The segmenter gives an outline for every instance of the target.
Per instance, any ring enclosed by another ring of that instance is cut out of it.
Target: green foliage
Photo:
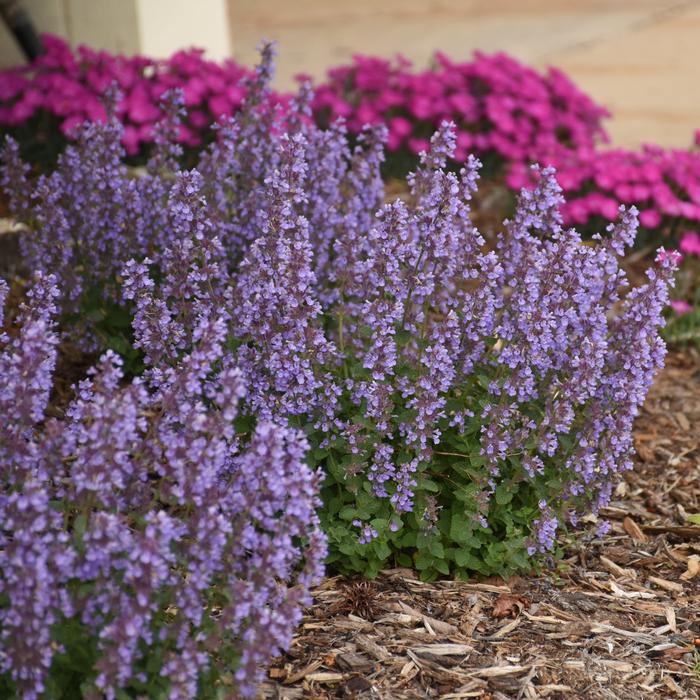
[[[132,326],[133,316],[131,305],[127,303],[118,303],[106,300],[104,292],[98,288],[92,288],[83,297],[80,313],[63,318],[64,325],[72,329],[88,327],[90,333],[94,334],[98,343],[100,351],[111,350],[115,352],[122,358],[124,371],[129,377],[141,374],[144,368],[143,353],[134,347],[134,338]]]
[[[358,476],[346,478],[345,473],[353,460],[334,450],[320,460],[327,474],[322,492],[324,503],[322,522],[329,539],[330,553],[328,563],[331,568],[344,573],[358,572],[372,579],[383,567],[400,566],[416,568],[426,581],[443,576],[463,577],[503,575],[532,570],[536,565],[528,554],[526,542],[532,521],[537,514],[537,490],[512,476],[510,487],[500,483],[486,510],[489,527],[484,527],[478,522],[480,487],[486,476],[478,467],[479,457],[454,453],[436,454],[432,461],[424,464],[417,480],[416,506],[413,512],[397,516],[386,499],[378,499],[371,493],[369,484]],[[379,534],[368,544],[359,543],[355,519],[369,523]],[[512,460],[513,476],[518,472],[518,460]]]
[[[365,474],[360,473],[360,465],[367,462],[367,455],[353,454],[345,443],[338,442],[327,448],[312,450],[308,461],[324,470],[322,524],[329,541],[328,568],[343,573],[359,573],[372,579],[384,568],[399,566],[415,568],[425,581],[443,577],[504,576],[539,569],[540,563],[528,553],[533,521],[539,516],[538,501],[561,491],[561,474],[552,464],[543,475],[532,478],[526,474],[518,454],[509,457],[493,495],[488,495],[489,474],[480,452],[479,437],[481,421],[474,417],[462,435],[443,420],[441,441],[431,460],[422,462],[416,475],[415,506],[412,512],[397,515],[389,499],[375,497]],[[484,406],[489,378],[483,375],[459,397],[454,397],[451,403],[453,409],[464,405],[467,395],[471,406],[480,389],[483,396],[475,404]],[[378,535],[365,545],[358,539],[358,520],[371,526]],[[398,463],[409,457],[399,453]],[[488,526],[482,526],[481,518],[485,516]],[[311,441],[317,434],[309,428]],[[556,548],[552,556],[561,555]]]
[[[686,255],[677,274],[676,281],[676,288],[674,296],[690,307],[689,311],[681,313],[669,310],[666,315],[666,325],[662,330],[663,337],[670,344],[681,345],[694,344],[700,348],[700,259],[692,255]]]
[[[690,344],[694,344],[700,347],[700,306],[696,304],[691,311],[683,314],[669,314],[667,320],[667,324],[663,330],[663,338],[670,344],[679,345]]]

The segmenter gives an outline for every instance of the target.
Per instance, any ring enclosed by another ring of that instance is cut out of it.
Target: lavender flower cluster
[[[148,368],[145,381],[162,391],[176,383],[171,374],[211,329],[231,356],[226,362],[195,353],[190,360],[204,382],[213,368],[238,367],[246,385],[240,432],[249,440],[256,419],[304,430],[311,449],[309,459],[324,470],[322,522],[329,539],[331,564],[372,574],[389,561],[419,568],[427,576],[459,572],[501,573],[532,566],[531,555],[552,551],[558,533],[607,503],[616,477],[631,466],[631,425],[665,353],[659,334],[677,257],[662,250],[645,286],[631,290],[618,261],[634,240],[638,217],[636,209],[620,209],[618,221],[588,244],[561,219],[562,195],[551,168],[534,171],[537,187],[521,192],[515,214],[491,248],[470,220],[470,203],[476,191],[480,163],[472,157],[458,174],[447,168],[458,146],[455,125],[444,124],[433,137],[402,199],[388,202],[380,175],[387,130],[380,126],[365,129],[351,150],[342,120],[321,131],[309,118],[310,88],[304,85],[287,115],[268,100],[272,55],[267,47],[240,112],[222,126],[196,170],[178,172],[163,140],[161,159],[149,167],[136,216],[125,206],[110,208],[117,195],[97,179],[55,184],[60,199],[64,187],[75,188],[62,212],[76,199],[85,205],[70,215],[90,219],[96,206],[112,257],[94,256],[90,267],[48,262],[51,239],[41,227],[54,226],[58,216],[30,217],[44,205],[20,215],[27,187],[19,160],[10,158],[4,181],[17,193],[15,211],[30,224],[27,247],[37,268],[55,271],[66,289],[84,274],[110,282],[114,300],[131,304],[136,346],[143,352]],[[76,227],[67,231],[71,255],[90,255],[89,232]],[[101,156],[94,140],[84,142],[72,157],[96,163]],[[125,174],[119,192],[140,191],[141,183]],[[121,265],[128,251],[136,259]]]
[[[0,689],[5,697],[117,697],[118,691],[131,690],[139,696],[188,700],[194,697],[253,697],[266,661],[289,645],[312,585],[320,579],[327,547],[317,518],[319,475],[304,463],[308,442],[300,431],[264,418],[240,441],[234,425],[246,383],[226,346],[226,319],[193,306],[191,335],[166,368],[153,366],[147,377],[126,382],[119,357],[108,351],[77,388],[74,400],[58,417],[48,410],[59,338],[53,321],[58,291],[54,277],[38,276],[11,332],[0,336],[0,409],[5,417],[0,430]],[[197,270],[180,270],[184,280],[196,285]],[[4,306],[8,286],[0,283],[0,308]],[[61,687],[78,672],[79,685]]]

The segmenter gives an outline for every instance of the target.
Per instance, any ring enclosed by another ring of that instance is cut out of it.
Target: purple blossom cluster
[[[505,163],[532,163],[560,153],[574,153],[591,150],[598,142],[608,140],[601,122],[609,114],[583,93],[560,71],[552,68],[543,76],[504,53],[489,55],[477,52],[471,62],[456,63],[441,53],[436,54],[433,68],[415,72],[408,60],[400,56],[396,62],[368,56],[356,56],[352,64],[331,69],[325,83],[319,85],[313,106],[316,118],[324,126],[339,117],[346,119],[350,133],[359,133],[366,124],[386,124],[389,131],[387,146],[390,152],[418,155],[427,149],[431,135],[445,119],[456,123],[456,144],[453,156],[461,164],[470,153],[485,158],[495,156]]]
[[[235,422],[246,384],[227,347],[224,317],[210,314],[208,303],[191,301],[191,334],[176,355],[160,361],[145,378],[126,381],[119,357],[108,351],[76,388],[75,397],[64,411],[48,410],[58,339],[53,320],[58,292],[53,277],[38,277],[10,332],[0,336],[0,406],[6,418],[0,431],[0,682],[27,700],[43,697],[49,681],[59,683],[61,664],[73,653],[95,648],[94,664],[82,665],[82,696],[114,698],[128,688],[143,696],[186,700],[200,694],[202,677],[207,679],[206,697],[254,697],[265,662],[289,645],[312,585],[320,579],[327,548],[316,515],[320,475],[304,462],[309,443],[300,431],[268,419],[261,419],[243,441],[236,435]],[[191,269],[188,280],[194,285],[203,280]],[[162,316],[159,329],[168,337],[167,320]],[[137,341],[149,343],[136,325]],[[202,253],[199,272],[209,271]],[[8,287],[0,283],[3,306]]]
[[[13,216],[27,225],[28,233],[20,239],[27,268],[56,275],[62,292],[61,310],[75,319],[73,334],[85,348],[95,347],[93,316],[113,304],[126,300],[120,274],[129,259],[149,257],[150,263],[168,269],[169,258],[185,256],[194,236],[201,244],[215,231],[230,263],[238,264],[249,247],[258,237],[271,241],[279,225],[287,227],[297,216],[302,243],[293,243],[295,256],[306,257],[306,270],[289,271],[300,278],[288,284],[306,284],[334,273],[328,267],[331,244],[341,226],[355,231],[360,238],[383,196],[383,185],[376,167],[383,155],[382,129],[368,129],[351,153],[342,124],[326,131],[310,127],[310,88],[305,85],[286,113],[271,98],[270,82],[273,70],[273,48],[266,45],[236,117],[221,123],[213,143],[203,153],[196,171],[179,171],[177,133],[184,105],[181,92],[166,93],[162,102],[162,120],[155,125],[155,145],[146,167],[135,172],[124,164],[123,128],[113,108],[118,96],[112,92],[110,118],[105,122],[85,123],[76,129],[76,139],[59,157],[55,171],[31,180],[17,142],[8,138],[2,153],[3,166],[0,177]],[[295,144],[295,160],[304,171],[300,183],[282,181],[291,166],[281,160],[290,137]],[[293,197],[294,207],[280,200],[271,211],[271,192],[279,189],[280,198]],[[263,240],[255,247],[259,265],[270,252],[263,250]],[[309,168],[318,175],[314,178],[305,177]],[[340,254],[355,255],[351,246]],[[173,280],[174,288],[180,289],[181,280]],[[205,273],[216,280],[216,270]],[[307,246],[303,255],[297,245]]]
[[[669,149],[648,145],[637,151],[617,149],[547,159],[557,168],[556,178],[566,197],[560,208],[564,224],[579,226],[581,230],[590,233],[616,219],[620,206],[635,207],[639,210],[639,222],[645,233],[645,240],[665,240],[678,248],[683,257],[679,297],[670,303],[678,315],[690,313],[695,302],[694,290],[695,266],[694,258],[700,255],[700,240],[697,232],[700,227],[700,154],[692,150]],[[513,164],[506,177],[506,183],[513,189],[535,186],[532,171],[523,164]]]
[[[632,422],[665,352],[658,333],[676,259],[663,252],[647,286],[625,294],[627,281],[618,261],[634,240],[638,223],[637,209],[621,207],[617,222],[587,246],[576,231],[565,227],[561,216],[562,195],[553,169],[534,170],[537,188],[522,191],[515,214],[491,251],[470,220],[470,203],[476,189],[479,164],[473,157],[458,174],[445,169],[456,148],[455,125],[445,124],[433,137],[430,151],[421,154],[419,170],[409,176],[407,197],[383,205],[374,189],[381,161],[371,143],[382,134],[366,132],[371,145],[348,153],[339,126],[336,137],[301,120],[296,132],[279,137],[272,173],[251,185],[261,203],[249,228],[251,241],[212,308],[224,307],[237,361],[249,385],[248,410],[304,423],[318,446],[350,459],[344,479],[367,485],[376,502],[386,504],[388,518],[351,518],[363,544],[406,526],[406,516],[418,509],[437,514],[442,506],[421,493],[421,474],[432,471],[444,437],[453,439],[478,424],[478,441],[469,449],[484,465],[471,516],[483,527],[489,527],[494,493],[506,483],[525,481],[539,495],[541,515],[530,523],[537,538],[530,551],[550,550],[562,510],[596,511],[607,503],[615,476],[630,467]],[[158,337],[161,316],[140,311],[165,302],[152,277],[127,280],[140,293],[136,324],[151,323],[143,337]],[[190,289],[183,279],[173,286],[166,276],[165,288]],[[319,202],[326,206],[327,220],[314,216]],[[371,188],[361,199],[357,176]],[[562,478],[559,487],[549,485],[553,471]],[[325,176],[323,193],[316,182],[321,171]],[[153,347],[167,347],[170,339],[162,337]],[[346,192],[345,204],[337,201],[337,192]],[[315,163],[326,163],[325,170],[310,169]],[[220,255],[223,262],[228,252],[224,243]],[[621,303],[622,315],[610,320]]]
[[[21,240],[23,256],[29,269],[55,275],[62,294],[62,311],[78,315],[89,298],[118,301],[120,297],[117,282],[119,271],[130,257],[161,248],[168,235],[167,203],[171,187],[169,174],[153,168],[135,177],[122,162],[124,151],[120,141],[122,130],[114,115],[108,122],[86,123],[80,127],[76,143],[69,145],[59,159],[57,169],[30,180],[28,166],[22,162],[18,143],[8,137],[2,152],[3,166],[0,181],[7,196],[12,214],[27,225],[29,231]],[[153,166],[161,160],[157,152]]]

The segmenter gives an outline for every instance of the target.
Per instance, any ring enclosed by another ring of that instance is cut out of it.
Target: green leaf
[[[106,314],[103,309],[99,308],[89,308],[84,311],[86,318],[94,323],[100,322],[104,319]]]
[[[419,490],[431,492],[436,493],[440,493],[440,486],[434,481],[430,479],[423,477],[418,477],[416,481],[417,481],[417,489]]]
[[[389,521],[385,518],[375,518],[370,521],[370,523],[379,533],[383,532],[387,528]]]
[[[104,324],[116,329],[127,329],[131,328],[132,322],[132,316],[130,312],[121,307],[112,307],[105,317]]]
[[[432,567],[434,563],[434,559],[432,555],[424,551],[420,551],[415,555],[414,560],[416,568],[420,571],[427,569]]]
[[[447,561],[443,559],[439,559],[434,562],[434,568],[441,573],[446,576],[450,574],[450,569],[449,565]]]
[[[444,548],[441,542],[436,538],[432,538],[429,543],[428,550],[433,556],[439,559],[444,558]]]
[[[378,557],[382,562],[389,558],[391,554],[391,550],[387,543],[384,539],[378,538],[372,541],[372,548]]]
[[[357,551],[359,545],[355,543],[355,544],[346,541],[340,543],[338,547],[339,551],[343,554],[348,555],[354,555]],[[340,558],[336,558],[336,561],[340,560]]]
[[[698,514],[691,514],[686,516],[689,523],[700,525],[700,513]]]
[[[130,344],[122,337],[113,335],[107,336],[106,343],[107,347],[121,355],[127,354],[131,348]]]
[[[471,522],[461,513],[453,513],[451,520],[449,536],[454,541],[458,543],[465,543],[472,537],[473,529]]]
[[[511,502],[513,498],[513,492],[507,487],[503,484],[500,484],[497,488],[495,494],[495,500],[498,505],[505,505]]]
[[[407,530],[400,540],[400,545],[405,548],[415,548],[417,545],[417,533],[411,530]]]
[[[87,522],[87,516],[83,513],[76,517],[73,527],[74,532],[78,537],[81,541],[84,536],[86,530]]]
[[[314,460],[318,463],[327,458],[331,451],[327,449],[315,448],[317,449],[312,450],[311,454]]]
[[[474,570],[478,570],[480,563],[479,559],[472,554],[470,550],[464,549],[459,549],[455,551],[454,560],[458,567]]]
[[[404,553],[399,553],[396,558],[396,560],[399,566],[407,568],[411,568],[413,565],[413,561],[410,556]]]

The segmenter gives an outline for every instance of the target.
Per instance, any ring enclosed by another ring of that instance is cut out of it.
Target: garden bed
[[[355,137],[350,122],[324,130],[314,123],[307,85],[284,111],[269,97],[273,47],[267,45],[235,118],[223,124],[193,170],[181,170],[184,93],[168,91],[155,113],[149,162],[137,172],[126,166],[125,130],[112,94],[109,121],[82,125],[51,171],[33,179],[18,142],[7,141],[0,174],[8,205],[0,229],[0,270],[17,284],[0,283],[0,306],[8,308],[0,338],[2,485],[0,490],[1,698],[146,697],[160,698],[325,697],[620,697],[620,693],[697,698],[700,666],[697,440],[697,353],[676,353],[636,427],[640,472],[617,484],[633,467],[635,421],[666,353],[660,334],[681,253],[657,247],[669,230],[638,238],[638,211],[614,201],[616,222],[601,236],[566,228],[562,190],[553,168],[533,168],[533,186],[516,196],[502,186],[506,162],[487,158],[491,141],[474,140],[485,166],[470,156],[457,174],[452,167],[466,156],[463,127],[442,122],[393,202],[384,184],[393,131],[378,123]],[[686,231],[678,247],[689,256],[700,254],[700,237]],[[503,101],[489,99],[494,121],[512,132]],[[559,140],[558,120],[546,119],[542,147]],[[512,153],[529,164],[540,148]]]
[[[315,593],[315,605],[307,613],[288,655],[277,660],[260,692],[262,698],[438,698],[597,698],[700,698],[700,528],[685,521],[684,514],[700,512],[700,357],[694,349],[671,352],[636,424],[637,466],[619,486],[613,503],[603,514],[613,522],[608,536],[570,551],[561,571],[532,578],[514,578],[509,581],[423,583],[409,570],[385,571],[374,582],[330,577]]]

